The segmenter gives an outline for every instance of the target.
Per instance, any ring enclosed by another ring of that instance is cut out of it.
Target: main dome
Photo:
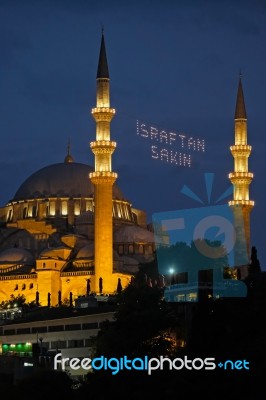
[[[89,173],[94,171],[93,167],[85,164],[72,162],[65,162],[50,165],[43,168],[34,173],[24,181],[15,194],[13,200],[14,201],[37,198],[60,197],[88,198],[93,196],[94,191],[94,187],[89,178]],[[113,185],[113,199],[125,199],[120,189],[115,185]]]

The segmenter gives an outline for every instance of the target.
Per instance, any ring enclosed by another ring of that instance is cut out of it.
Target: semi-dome
[[[28,263],[33,263],[34,260],[32,254],[28,251],[22,248],[17,248],[13,247],[15,248],[10,248],[5,250],[0,253],[0,263],[17,263],[21,264]]]
[[[138,226],[126,225],[122,225],[114,234],[114,241],[116,242],[133,243],[143,242],[150,243],[154,242],[154,234],[151,232],[145,229]]]
[[[73,162],[66,162],[49,165],[43,168],[34,173],[24,181],[15,194],[13,199],[14,201],[37,198],[58,197],[70,197],[87,198],[91,197],[94,192],[94,187],[89,178],[89,173],[94,171],[93,167],[85,164]],[[113,199],[123,199],[123,195],[120,189],[115,185],[113,185]]]
[[[78,252],[76,258],[79,259],[89,258],[93,258],[94,254],[94,244],[95,243],[91,242],[82,247]]]

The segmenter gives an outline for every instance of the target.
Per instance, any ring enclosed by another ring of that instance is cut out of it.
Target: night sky
[[[96,101],[96,75],[102,27],[104,31],[111,86],[111,106],[116,108],[116,115],[111,124],[111,138],[117,141],[117,149],[113,156],[113,170],[119,173],[117,184],[134,207],[146,210],[149,222],[153,213],[208,205],[203,173],[214,173],[213,190],[209,205],[213,204],[231,184],[227,174],[233,170],[233,159],[228,148],[234,141],[234,113],[239,74],[241,70],[248,121],[248,143],[253,146],[248,168],[255,174],[250,189],[250,198],[256,201],[251,217],[251,245],[256,245],[262,268],[266,270],[265,222],[265,141],[266,113],[265,102],[266,80],[266,2],[254,0],[194,1],[145,1],[33,0],[0,0],[0,132],[1,136],[0,157],[0,204],[3,205],[12,198],[23,181],[38,169],[64,160],[69,139],[71,144],[71,154],[76,162],[95,164],[89,144],[95,137],[95,123],[89,112]],[[180,193],[185,184],[205,203],[200,203]],[[165,138],[159,140],[155,133],[164,131]],[[186,161],[190,155],[190,167]],[[201,145],[205,142],[204,153]]]

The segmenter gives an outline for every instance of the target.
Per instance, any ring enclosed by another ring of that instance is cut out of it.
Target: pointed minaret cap
[[[65,163],[70,163],[74,162],[74,160],[72,156],[70,154],[70,140],[68,143],[67,150],[67,154],[64,160]]]
[[[235,119],[247,119],[247,116],[245,106],[243,90],[242,85],[242,79],[241,81],[242,76],[241,71],[239,77],[239,82],[238,87],[236,104],[235,113]]]
[[[102,78],[109,78],[109,73],[107,59],[106,53],[104,35],[103,30],[102,28],[102,32],[101,45],[99,58],[97,74],[97,79]]]

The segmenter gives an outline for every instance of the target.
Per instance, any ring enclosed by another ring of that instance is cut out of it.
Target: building
[[[90,147],[95,156],[95,167],[75,162],[70,152],[70,145],[63,162],[46,166],[33,174],[21,184],[14,196],[7,204],[0,208],[0,302],[9,300],[11,295],[25,295],[27,302],[35,302],[43,306],[55,306],[71,297],[75,299],[89,293],[111,294],[116,292],[118,285],[126,286],[137,271],[140,264],[154,260],[154,235],[148,228],[145,211],[134,208],[116,184],[117,174],[112,171],[111,158],[117,144],[110,140],[110,123],[115,113],[115,109],[111,108],[109,99],[110,83],[104,37],[102,33],[97,75],[96,107],[92,109],[92,115],[96,122],[96,140],[91,142]]]
[[[0,383],[3,374],[7,378],[14,383],[19,380],[25,378],[37,368],[43,368],[54,369],[54,356],[59,353],[65,358],[78,358],[80,359],[93,357],[94,348],[93,343],[93,339],[97,334],[103,322],[108,321],[112,322],[114,317],[114,311],[112,305],[100,305],[97,307],[85,308],[72,308],[66,307],[62,309],[49,309],[43,306],[42,310],[37,309],[15,318],[0,320]],[[67,364],[65,369],[73,378],[82,379],[89,371],[82,368],[76,370],[70,369]]]

